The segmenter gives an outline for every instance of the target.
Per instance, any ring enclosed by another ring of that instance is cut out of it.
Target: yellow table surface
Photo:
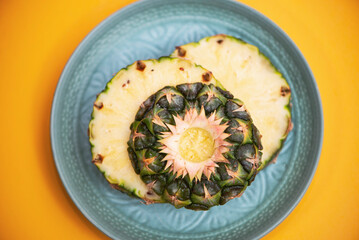
[[[2,97],[1,103],[0,146],[1,153],[0,194],[0,239],[107,239],[107,237],[87,220],[76,207],[66,192],[57,173],[51,152],[49,127],[51,103],[58,79],[65,64],[76,47],[90,30],[112,13],[133,1],[129,0],[64,0],[60,1],[28,0],[0,0],[0,86]],[[315,76],[320,91],[323,104],[325,124],[323,149],[317,170],[309,189],[295,210],[275,229],[263,239],[359,239],[359,148],[358,144],[359,124],[359,0],[297,0],[293,1],[281,0],[247,0],[242,1],[266,15],[281,27],[295,42],[306,58]]]

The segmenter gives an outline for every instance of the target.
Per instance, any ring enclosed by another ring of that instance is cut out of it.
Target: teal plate
[[[271,21],[251,8],[236,2],[220,0],[149,0],[135,3],[117,12],[105,20],[86,37],[73,54],[61,75],[54,98],[51,119],[51,136],[53,153],[57,168],[64,185],[76,205],[89,220],[111,238],[120,239],[256,239],[262,237],[280,223],[293,209],[306,191],[316,169],[322,144],[323,130],[322,110],[318,90],[312,74],[304,58],[289,37]],[[269,166],[260,173],[241,198],[235,199],[222,206],[214,207],[206,212],[196,212],[185,209],[177,210],[169,204],[157,204],[146,206],[139,201],[111,188],[101,173],[91,162],[90,146],[88,142],[87,128],[96,94],[100,92],[113,74],[129,64],[139,59],[156,58],[170,54],[176,46],[191,42],[217,33],[224,33],[238,37],[258,47],[267,56],[286,78],[291,86],[293,107],[292,111],[294,126],[278,158],[278,162]]]

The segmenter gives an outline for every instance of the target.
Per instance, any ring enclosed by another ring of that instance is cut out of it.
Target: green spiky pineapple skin
[[[166,87],[149,97],[140,108],[132,125],[128,151],[135,171],[145,183],[150,185],[153,192],[162,198],[162,201],[167,202],[178,208],[184,207],[195,210],[207,210],[214,206],[224,204],[233,198],[240,196],[249,184],[253,181],[259,166],[249,163],[246,159],[252,157],[260,158],[262,146],[260,140],[260,134],[253,124],[250,115],[246,110],[240,111],[234,111],[243,106],[243,102],[235,98],[219,84],[216,86],[212,84],[206,85],[202,83],[194,83],[190,84],[182,84],[175,87]],[[156,141],[161,139],[160,133],[171,131],[166,127],[153,123],[154,115],[158,117],[166,124],[176,125],[172,116],[183,116],[185,111],[194,107],[198,113],[203,105],[207,117],[214,112],[217,119],[222,119],[222,123],[231,122],[226,132],[232,135],[227,141],[233,144],[225,155],[229,163],[219,163],[215,173],[208,180],[204,175],[200,181],[189,179],[188,174],[183,178],[177,178],[165,168],[166,162],[161,161],[166,155],[159,152],[161,145]],[[239,126],[249,127],[245,133],[231,128]],[[172,101],[170,104],[163,95],[164,92],[172,94]],[[152,163],[146,164],[144,159],[156,157]],[[213,97],[207,102],[208,92],[215,93]],[[204,186],[206,187],[210,196],[205,197]],[[228,170],[235,175],[230,177]],[[142,135],[139,137],[135,137],[137,133]]]
[[[213,50],[208,50],[208,53],[214,54],[206,58],[210,59],[217,56],[212,56],[218,53],[218,47],[229,42],[233,42],[239,45],[249,49],[254,53],[265,61],[265,64],[269,65],[273,72],[281,81],[282,86],[289,89],[289,93],[287,93],[285,97],[286,101],[282,108],[286,113],[282,114],[286,119],[286,123],[283,125],[287,126],[281,130],[282,134],[278,139],[275,148],[267,155],[262,158],[263,163],[259,169],[260,170],[264,169],[265,167],[276,159],[287,137],[293,126],[291,119],[291,97],[290,88],[288,84],[285,79],[277,68],[273,64],[268,57],[263,54],[257,47],[247,43],[241,39],[231,36],[223,34],[220,34],[212,36],[206,37],[197,42],[193,42],[177,47],[175,51],[170,55],[173,57],[179,57],[191,60],[200,65],[209,69],[214,73],[215,77],[219,79],[222,83],[225,81],[230,81],[226,84],[226,88],[233,89],[228,86],[233,85],[234,78],[221,78],[221,74],[219,74],[215,71],[215,67],[211,67],[207,64],[201,61],[200,59],[193,55],[191,55],[193,49],[200,48],[202,43],[206,43],[213,42],[214,46]],[[217,65],[220,68],[224,69],[227,67],[220,64]],[[206,56],[205,51],[198,55]],[[256,116],[253,116],[254,122],[256,124]],[[264,143],[264,151],[266,151],[266,144]],[[248,99],[244,99],[246,104],[248,103]],[[252,109],[248,109],[252,113]],[[266,132],[260,129],[261,132]],[[278,88],[278,93],[280,92]]]

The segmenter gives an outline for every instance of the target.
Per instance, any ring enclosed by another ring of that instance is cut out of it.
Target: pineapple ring
[[[131,133],[128,143],[128,151],[135,171],[148,186],[153,195],[158,195],[166,202],[173,204],[177,208],[184,207],[196,210],[206,210],[213,206],[226,203],[230,199],[241,196],[246,187],[254,178],[261,163],[259,149],[261,149],[260,136],[242,102],[235,98],[227,91],[221,87],[212,84],[206,85],[199,82],[181,84],[174,87],[167,86],[150,96],[141,106],[131,127]]]

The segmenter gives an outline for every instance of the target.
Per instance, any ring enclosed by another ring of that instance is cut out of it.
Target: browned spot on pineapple
[[[180,71],[184,71],[184,68],[182,67],[179,68]]]
[[[103,103],[101,102],[96,102],[95,101],[94,106],[99,110],[103,108]]]
[[[104,158],[101,154],[98,154],[94,157],[96,158],[93,158],[92,162],[96,164],[97,163],[102,163]]]
[[[146,69],[146,65],[142,60],[141,62],[140,60],[136,62],[136,69],[140,71],[144,71],[145,67]]]
[[[90,130],[91,129],[87,128],[87,134],[89,138],[90,136]]]
[[[127,82],[123,84],[122,85],[123,88],[127,86],[130,82],[130,80],[127,80]]]
[[[207,72],[203,74],[202,75],[202,80],[205,82],[209,82],[210,81],[212,76],[211,72]]]
[[[218,42],[216,43],[221,44],[223,41],[223,39],[221,39],[216,41]]]
[[[281,96],[285,97],[287,95],[291,93],[291,92],[290,88],[284,87],[282,86],[280,90],[280,92]]]
[[[110,184],[110,186],[114,189],[118,190],[122,192],[126,192],[126,190],[122,187],[116,184]]]
[[[184,57],[186,54],[186,50],[180,47],[176,47],[177,51],[178,51],[178,55],[181,57]]]

